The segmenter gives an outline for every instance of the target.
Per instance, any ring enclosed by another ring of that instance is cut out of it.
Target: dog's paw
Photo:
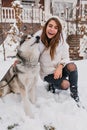
[[[30,105],[28,103],[24,105],[24,109],[26,116],[29,116],[30,118],[34,118],[34,116],[31,109]]]

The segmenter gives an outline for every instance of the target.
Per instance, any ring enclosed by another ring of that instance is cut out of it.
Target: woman
[[[69,61],[69,49],[68,44],[66,44],[63,38],[62,31],[62,26],[60,22],[57,17],[52,17],[46,22],[41,33],[40,39],[41,39],[39,46],[40,52],[40,74],[43,80],[48,82],[52,88],[57,89],[67,90],[70,86],[70,89],[71,93],[70,94],[73,99],[78,102],[79,101],[78,90],[77,91],[78,87],[77,83],[78,81],[78,75],[77,68],[75,64]]]

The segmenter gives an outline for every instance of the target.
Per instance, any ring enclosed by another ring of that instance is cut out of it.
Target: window
[[[30,5],[36,2],[34,1],[36,0],[22,0],[22,5],[25,6]]]

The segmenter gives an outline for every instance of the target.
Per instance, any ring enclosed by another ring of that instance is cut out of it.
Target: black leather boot
[[[69,79],[70,85],[71,97],[77,102],[79,102],[78,89],[77,83],[78,81],[78,74],[77,70],[70,72]]]
[[[50,92],[55,93],[55,88],[53,84],[49,84],[48,89],[48,91],[52,91]]]
[[[71,93],[72,94],[70,94],[73,99],[77,102],[81,101],[79,99],[77,88],[76,86],[72,86],[70,87]]]

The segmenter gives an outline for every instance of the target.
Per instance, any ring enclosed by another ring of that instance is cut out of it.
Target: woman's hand
[[[62,77],[62,73],[63,65],[61,63],[57,68],[54,73],[54,79],[57,79]]]
[[[17,60],[15,60],[13,66],[14,67],[20,62]]]

